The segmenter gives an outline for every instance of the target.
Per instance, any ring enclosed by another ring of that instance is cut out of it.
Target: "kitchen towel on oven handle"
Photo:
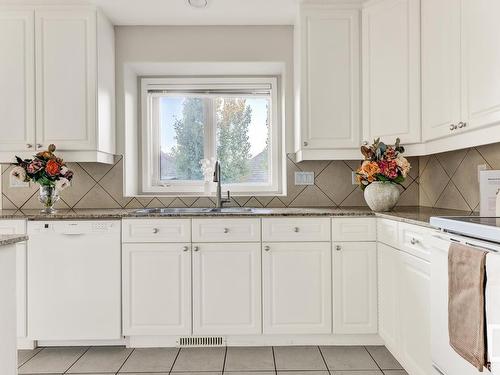
[[[486,258],[486,277],[487,279],[485,293],[486,319],[487,343],[487,349],[489,368],[492,374],[500,374],[500,256],[497,254],[489,253]]]
[[[448,255],[448,326],[450,346],[462,357],[482,372],[487,363],[485,324],[485,267],[487,251],[458,243],[451,243]]]

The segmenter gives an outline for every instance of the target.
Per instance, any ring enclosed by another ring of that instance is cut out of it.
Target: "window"
[[[281,133],[278,121],[277,79],[273,77],[253,78],[142,78],[142,190],[146,193],[160,193],[176,195],[209,195],[213,190],[212,178],[214,162],[220,160],[223,188],[239,195],[253,194],[265,195],[282,193],[282,166]]]

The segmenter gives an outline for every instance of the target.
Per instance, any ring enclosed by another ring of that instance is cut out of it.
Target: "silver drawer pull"
[[[339,245],[336,245],[335,247],[336,251],[341,251],[342,249],[343,248]]]
[[[184,253],[185,252],[189,250],[189,247],[188,246],[184,246],[183,249]]]
[[[199,250],[199,247],[198,246],[194,246],[193,250],[196,252],[200,251]]]
[[[413,246],[414,245],[418,244],[419,242],[417,239],[413,238],[410,240],[410,242]]]
[[[229,231],[229,228],[224,228],[223,232],[226,233],[230,232]]]
[[[293,231],[297,233],[299,232],[299,227],[294,227]]]
[[[270,251],[270,246],[266,245],[264,248],[265,251]]]
[[[157,228],[153,228],[152,232],[155,234],[159,233],[159,229]]]

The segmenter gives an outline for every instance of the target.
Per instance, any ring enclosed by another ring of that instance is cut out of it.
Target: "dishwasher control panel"
[[[89,234],[120,233],[120,220],[110,221],[91,221],[87,220],[83,221],[73,221],[55,220],[43,222],[36,221],[29,223],[28,227],[31,232],[40,233],[70,234]]]

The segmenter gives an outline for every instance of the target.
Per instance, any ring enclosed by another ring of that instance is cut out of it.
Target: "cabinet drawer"
[[[314,242],[330,241],[330,218],[305,218],[299,217],[297,218],[275,218],[263,219],[262,224],[263,236],[263,241],[275,242],[308,241],[316,241]]]
[[[377,240],[387,245],[394,247],[398,247],[398,222],[393,220],[387,219],[377,219]]]
[[[377,236],[376,233],[376,218],[334,218],[332,221],[332,237],[333,241],[341,241],[345,242],[360,241],[375,241]]]
[[[426,261],[430,261],[430,246],[426,242],[426,237],[432,230],[421,227],[414,225],[403,223],[399,223],[399,243],[398,247],[399,249]]]
[[[191,230],[190,219],[144,219],[135,219],[123,220],[122,225],[122,241],[126,243],[134,243],[165,242],[191,242]]]
[[[193,219],[193,223],[192,227],[193,233],[193,242],[260,242],[260,219]]]

